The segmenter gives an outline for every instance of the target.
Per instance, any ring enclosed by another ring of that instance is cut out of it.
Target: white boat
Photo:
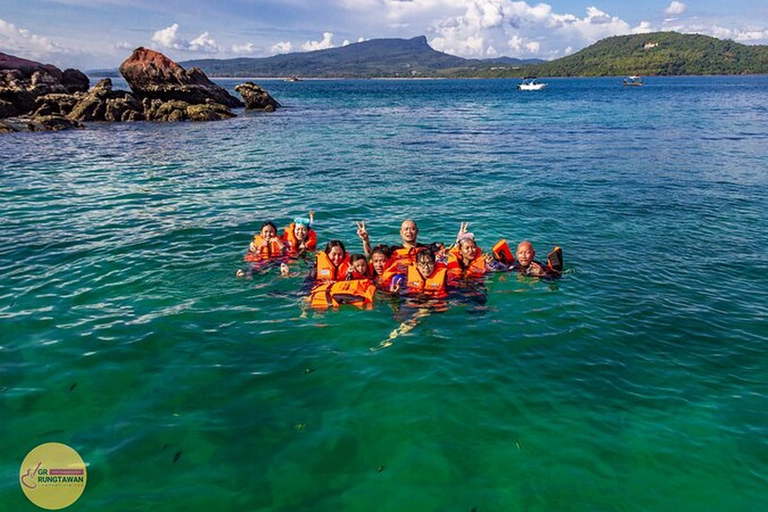
[[[641,76],[633,75],[632,76],[628,76],[623,82],[624,87],[625,86],[642,86],[643,84],[643,80]]]
[[[525,77],[523,82],[517,85],[518,90],[539,90],[544,89],[547,85],[546,83],[540,82],[534,77]]]

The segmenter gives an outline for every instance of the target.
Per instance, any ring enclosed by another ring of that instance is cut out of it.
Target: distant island
[[[609,37],[566,57],[550,61],[535,59],[524,60],[505,57],[492,59],[467,59],[432,50],[424,36],[407,39],[376,39],[336,48],[302,53],[292,53],[263,58],[209,59],[179,62],[186,68],[199,67],[208,75],[214,77],[388,78],[424,77],[445,78],[518,78],[528,75],[556,77],[643,75],[701,75],[768,74],[768,45],[745,45],[704,35],[669,32],[651,33]]]

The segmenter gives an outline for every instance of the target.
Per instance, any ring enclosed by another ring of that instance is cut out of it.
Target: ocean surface
[[[543,92],[519,92],[514,80],[353,80],[257,81],[285,106],[274,113],[243,112],[229,121],[196,124],[91,124],[83,131],[0,135],[0,511],[33,511],[18,482],[25,454],[41,443],[60,442],[75,448],[88,465],[87,487],[72,511],[581,511],[716,512],[761,510],[768,499],[768,76],[647,78],[644,87],[623,88],[621,78],[551,79]],[[289,278],[274,269],[245,280],[234,277],[250,239],[267,218],[282,226],[314,209],[319,242],[337,238],[359,253],[355,221],[365,220],[374,243],[396,243],[401,220],[416,219],[421,242],[452,241],[464,221],[486,250],[499,239],[532,241],[540,258],[556,245],[563,249],[566,272],[557,282],[494,273],[483,288],[456,295],[445,308],[426,311],[382,296],[371,310],[311,311],[304,305],[306,262],[293,263]],[[230,89],[244,80],[217,80]]]

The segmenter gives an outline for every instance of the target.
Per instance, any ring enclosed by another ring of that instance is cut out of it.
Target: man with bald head
[[[409,264],[415,261],[415,256],[418,249],[425,246],[417,241],[419,231],[416,222],[411,219],[406,219],[401,224],[400,229],[401,245],[391,247],[393,252],[388,264],[388,269],[393,271],[404,272],[407,268]],[[369,236],[365,226],[365,222],[357,222],[358,235],[363,242],[364,252],[369,257],[372,252]]]
[[[534,260],[535,256],[535,250],[531,242],[526,239],[518,244],[515,256],[516,259],[512,266],[511,270],[525,275],[538,277],[545,276],[547,272],[546,268],[540,263]]]

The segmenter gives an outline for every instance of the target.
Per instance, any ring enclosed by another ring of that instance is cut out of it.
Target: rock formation
[[[28,113],[34,109],[36,98],[46,94],[83,92],[88,90],[89,80],[84,74],[76,70],[69,69],[63,72],[55,66],[49,64],[45,65],[40,63],[0,53],[0,117],[9,117]]]
[[[247,110],[255,109],[267,111],[273,111],[281,105],[269,95],[269,93],[253,82],[246,82],[235,87],[235,90],[243,97]]]
[[[186,70],[162,54],[149,49],[138,48],[119,67],[132,91],[114,90],[111,79],[107,78],[100,81],[89,91],[89,78],[79,70],[68,69],[63,72],[56,67],[0,53],[0,133],[24,130],[38,131],[83,127],[83,122],[102,121],[108,122],[149,120],[154,121],[205,121],[227,119],[236,115],[229,109],[245,106],[242,102],[214,83],[198,68]],[[272,111],[281,105],[258,85],[248,82],[235,88],[246,100],[247,108]]]
[[[210,81],[204,73],[198,68],[192,68],[188,71],[161,53],[140,47],[133,51],[132,55],[121,64],[119,70],[136,96],[142,99],[158,99],[164,101],[179,100],[194,104],[205,104],[208,99],[231,108],[243,107],[243,102],[229,94],[225,89]]]

